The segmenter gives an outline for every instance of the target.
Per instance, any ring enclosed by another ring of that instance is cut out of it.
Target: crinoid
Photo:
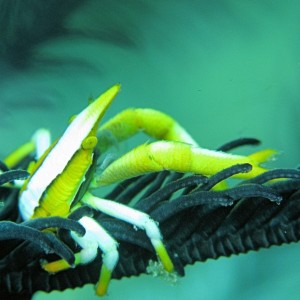
[[[61,138],[48,147],[48,131],[38,131],[33,140],[8,156],[1,165],[3,170],[0,176],[2,186],[0,192],[3,205],[0,213],[1,241],[0,287],[3,297],[10,295],[30,297],[38,290],[49,291],[76,287],[95,282],[97,295],[105,295],[111,278],[120,278],[144,273],[184,275],[184,267],[195,262],[249,251],[299,240],[299,201],[300,171],[285,169],[267,170],[259,164],[265,161],[273,154],[274,150],[263,150],[247,156],[234,155],[226,153],[235,147],[258,143],[257,139],[241,139],[225,144],[217,150],[202,149],[181,126],[168,115],[149,109],[133,109],[122,112],[99,128],[98,124],[106,110],[120,89],[119,85],[114,85],[73,119]],[[97,172],[99,158],[105,151],[109,151],[110,143],[105,132],[109,132],[118,143],[139,131],[143,131],[159,141],[140,146],[113,162],[101,173]],[[115,188],[102,198],[94,196],[92,189],[115,182]],[[227,185],[227,178],[239,178],[236,185]],[[36,162],[31,163],[34,152],[38,153]],[[27,178],[21,185],[12,181]]]

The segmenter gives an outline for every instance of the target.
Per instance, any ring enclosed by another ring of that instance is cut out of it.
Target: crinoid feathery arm
[[[232,165],[239,164],[248,163],[252,165],[252,171],[248,173],[235,175],[239,178],[251,178],[265,172],[267,170],[259,166],[260,163],[265,161],[271,156],[275,154],[274,150],[268,149],[260,151],[248,156],[235,155],[229,154],[219,151],[214,151],[192,146],[181,142],[161,141],[149,144],[145,144],[138,147],[129,152],[109,165],[97,179],[96,185],[107,185],[117,182],[149,172],[156,172],[164,170],[171,170],[179,172],[189,172],[206,175],[212,175]]]

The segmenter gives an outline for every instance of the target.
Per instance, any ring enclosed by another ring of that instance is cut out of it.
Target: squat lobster
[[[241,178],[251,178],[267,171],[258,164],[267,160],[275,151],[267,149],[248,156],[233,155],[200,148],[191,136],[174,120],[166,114],[150,109],[129,109],[119,114],[98,129],[100,121],[120,89],[120,85],[116,84],[105,92],[74,118],[62,136],[50,146],[29,171],[31,175],[25,182],[21,190],[19,200],[19,208],[22,218],[26,220],[39,217],[58,216],[66,217],[80,205],[87,205],[109,215],[130,223],[139,228],[144,229],[166,271],[172,272],[174,268],[172,261],[163,243],[159,227],[147,214],[116,202],[99,198],[87,191],[75,206],[74,200],[97,153],[102,153],[110,147],[109,141],[105,140],[105,131],[110,132],[118,143],[141,130],[159,141],[153,143],[141,145],[110,164],[99,176],[95,175],[90,187],[97,187],[117,182],[149,172],[167,169],[182,172],[192,172],[197,174],[212,175],[232,165],[240,163],[249,163],[253,166],[250,172],[236,175]],[[75,265],[88,263],[96,257],[98,248],[103,252],[103,262],[99,280],[96,286],[96,294],[101,295],[106,294],[111,275],[118,261],[119,256],[117,248],[118,244],[101,225],[91,218],[84,215],[79,221],[86,228],[86,234],[82,237],[72,232],[73,239],[81,246],[82,250],[75,254]],[[43,263],[43,267],[46,271],[54,273],[71,267],[64,259],[59,261]],[[36,146],[39,147],[42,134],[36,137]],[[9,157],[4,161],[9,165],[13,157]],[[26,151],[32,147],[28,146]]]

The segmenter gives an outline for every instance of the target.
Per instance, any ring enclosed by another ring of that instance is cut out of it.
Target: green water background
[[[1,70],[0,87],[0,115],[1,157],[30,138],[35,129],[42,127],[50,128],[55,138],[64,130],[71,115],[80,111],[86,105],[88,97],[97,95],[116,82],[122,82],[122,91],[107,114],[107,118],[127,107],[151,107],[168,113],[178,120],[204,148],[215,148],[232,139],[246,136],[257,137],[263,141],[263,147],[276,148],[280,152],[277,160],[269,165],[276,167],[296,167],[300,161],[299,129],[300,95],[299,75],[300,67],[300,1],[170,1],[136,1],[88,1],[66,20],[66,27],[93,29],[108,33],[117,30],[132,41],[123,45],[90,38],[62,36],[35,47],[32,65],[23,69],[17,69],[4,65]],[[149,276],[112,281],[107,299],[255,299],[300,299],[300,248],[299,243],[242,255],[199,263],[186,268],[186,274],[175,287]],[[92,284],[83,289],[47,294],[39,292],[33,299],[98,299],[94,294]],[[254,149],[248,148],[238,153],[250,153]],[[129,141],[125,147],[132,146]]]

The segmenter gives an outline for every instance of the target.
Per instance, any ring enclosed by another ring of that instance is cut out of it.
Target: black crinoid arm
[[[184,277],[184,266],[191,264],[234,254],[245,253],[251,250],[300,241],[300,171],[295,169],[279,169],[270,171],[253,179],[240,182],[234,186],[224,190],[218,190],[213,188],[220,182],[238,173],[247,172],[252,168],[249,164],[234,165],[210,177],[182,174],[167,171],[149,174],[122,182],[115,187],[105,198],[125,204],[147,213],[158,222],[164,238],[164,242],[172,258],[177,274]],[[102,259],[100,254],[91,263],[54,274],[47,273],[41,267],[41,259],[51,261],[62,257],[72,264],[74,258],[73,254],[81,249],[70,238],[70,229],[84,235],[84,230],[76,221],[84,215],[93,216],[119,243],[120,260],[113,274],[113,278],[118,279],[146,273],[150,261],[157,261],[156,255],[144,231],[134,230],[131,225],[83,206],[72,213],[68,219],[56,218],[46,218],[20,223],[18,218],[16,192],[2,188],[1,193],[5,213],[1,215],[0,232],[0,297],[4,299],[30,298],[38,289],[48,292],[55,290],[63,290],[98,282]],[[40,230],[52,227],[59,228],[56,234]]]

